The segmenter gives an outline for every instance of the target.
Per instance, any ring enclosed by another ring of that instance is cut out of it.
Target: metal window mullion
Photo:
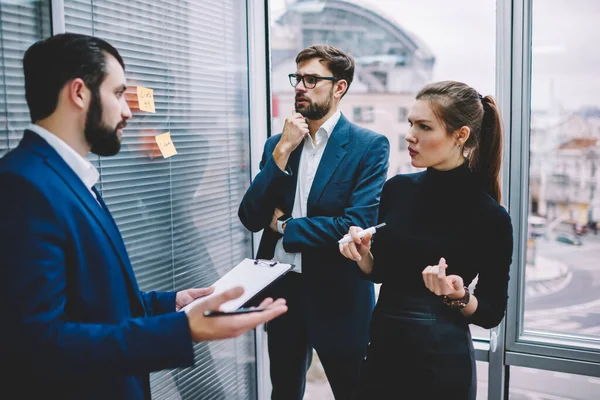
[[[529,111],[531,80],[530,66],[531,20],[530,12],[531,0],[514,0],[513,5],[513,38],[512,91],[511,118],[510,124],[511,130],[511,137],[510,150],[511,154],[509,194],[509,206],[513,223],[514,241],[513,266],[509,283],[509,299],[507,312],[506,335],[506,351],[512,350],[521,333],[521,327],[524,308],[526,242],[527,210],[528,200],[522,200],[524,196],[528,198],[529,166]]]
[[[511,107],[513,100],[511,95],[513,79],[513,39],[519,36],[513,30],[516,21],[513,20],[513,3],[517,8],[519,1],[500,0],[496,1],[496,98],[501,111],[504,129],[503,160],[501,177],[503,201],[510,213],[512,209],[510,202],[511,188],[511,179],[512,145],[520,131],[513,129],[511,123],[515,118],[514,111]],[[508,376],[504,358],[507,320],[512,313],[507,306],[507,316],[497,327],[490,330],[490,344],[488,362],[488,400],[503,400],[509,397],[506,389],[508,382]],[[511,267],[511,281],[513,281],[512,276],[518,273],[519,263],[514,261]]]
[[[269,0],[247,0],[248,4],[248,58],[249,70],[250,144],[250,170],[251,180],[258,174],[264,143],[270,135],[272,112],[271,107],[272,101],[271,97],[270,42],[269,33],[270,27]],[[253,234],[253,249],[256,254],[261,236],[261,232]]]
[[[249,179],[252,180],[258,173],[263,147],[271,128],[271,112],[270,75],[269,60],[270,52],[269,29],[269,0],[247,0],[248,70],[249,81],[248,93],[250,132],[249,144],[250,154]],[[257,396],[258,400],[265,400],[270,398],[271,389],[269,373],[269,363],[266,337],[266,332],[263,327],[259,327],[255,329]],[[253,238],[253,255],[256,255],[262,233],[254,233]]]

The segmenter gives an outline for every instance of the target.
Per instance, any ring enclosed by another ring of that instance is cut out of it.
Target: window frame
[[[574,335],[561,335],[550,332],[524,332],[523,320],[525,305],[525,270],[529,185],[529,164],[531,91],[532,81],[532,39],[533,21],[532,16],[533,0],[513,0],[512,5],[512,54],[511,79],[503,82],[500,76],[498,82],[512,90],[509,107],[502,103],[502,108],[506,110],[510,109],[510,125],[509,145],[509,158],[504,161],[503,170],[507,172],[503,183],[508,190],[508,203],[513,225],[515,246],[509,284],[509,298],[505,322],[506,328],[505,341],[505,365],[510,365],[600,377],[600,340],[577,339]],[[498,5],[507,8],[511,6],[509,1],[499,1]]]
[[[259,166],[262,156],[264,145],[271,131],[272,109],[272,104],[270,78],[270,46],[269,25],[270,17],[268,0],[247,0],[248,57],[249,73],[249,91],[250,143],[250,165],[248,169],[251,182],[260,171]],[[257,399],[262,400],[270,399],[271,390],[266,325],[259,325],[255,330],[256,363],[257,381]],[[252,234],[253,257],[256,256],[262,235],[262,231]]]

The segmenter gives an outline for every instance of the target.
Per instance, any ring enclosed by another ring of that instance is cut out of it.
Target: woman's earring
[[[461,147],[459,143],[458,144],[457,142],[456,147],[460,149],[460,147]]]

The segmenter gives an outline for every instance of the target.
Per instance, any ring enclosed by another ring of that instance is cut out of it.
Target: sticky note
[[[153,95],[153,90],[141,86],[137,86],[137,94],[139,106],[139,110],[155,113],[155,107]]]
[[[178,153],[177,152],[170,136],[170,131],[162,134],[155,136],[156,143],[157,143],[160,150],[164,158],[168,158]]]

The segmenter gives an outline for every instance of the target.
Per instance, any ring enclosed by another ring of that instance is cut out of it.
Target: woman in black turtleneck
[[[353,239],[351,243],[340,246],[340,252],[348,258],[356,260],[366,278],[382,284],[371,324],[371,340],[361,374],[357,399],[414,399],[473,400],[476,396],[476,371],[473,347],[468,325],[472,323],[488,329],[497,326],[503,318],[507,300],[507,289],[512,252],[512,228],[509,215],[500,204],[499,174],[502,146],[501,119],[494,99],[490,96],[482,97],[473,88],[458,82],[446,81],[428,85],[419,92],[408,117],[411,128],[406,138],[413,166],[428,169],[419,173],[395,176],[385,183],[381,197],[378,221],[387,223],[372,239],[369,233],[361,239],[356,235],[362,228],[352,227],[349,233]],[[466,288],[477,275],[477,283],[473,295]]]

